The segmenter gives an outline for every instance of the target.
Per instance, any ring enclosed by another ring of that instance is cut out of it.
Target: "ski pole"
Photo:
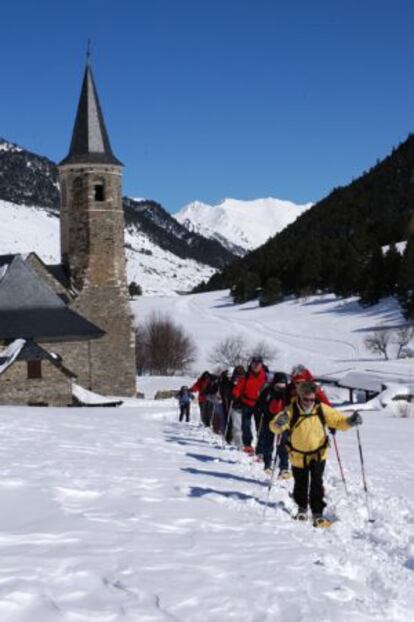
[[[369,500],[369,496],[366,478],[362,448],[359,430],[359,425],[355,425],[358,443],[360,459],[362,476],[363,484],[365,495],[369,522],[375,522],[375,520],[372,516]]]
[[[332,437],[336,454],[337,459],[341,476],[344,486],[347,497],[349,498],[349,492],[347,486],[345,477],[341,461],[337,444],[336,440],[336,436],[332,434]]]
[[[276,465],[278,454],[278,448],[281,441],[281,436],[279,433],[277,436],[276,449],[274,457],[272,463],[272,472],[270,481],[268,487],[267,496],[264,508],[263,513],[262,519],[264,519],[266,514],[267,509],[270,499],[271,492],[273,485],[274,480],[274,476],[276,469]]]

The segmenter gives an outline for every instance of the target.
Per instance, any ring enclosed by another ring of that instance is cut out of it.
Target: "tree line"
[[[359,296],[363,305],[372,305],[385,296],[396,296],[407,319],[414,317],[414,135],[410,135],[390,156],[344,188],[338,188],[265,244],[214,275],[208,283],[202,283],[195,291],[230,288],[234,301],[240,303],[258,297],[262,305],[272,304],[289,295],[301,296],[332,291],[340,296]],[[404,252],[398,252],[396,242],[407,241]]]

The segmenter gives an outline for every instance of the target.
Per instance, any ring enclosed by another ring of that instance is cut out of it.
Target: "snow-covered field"
[[[294,364],[303,363],[317,374],[344,374],[349,371],[362,370],[375,373],[385,380],[414,384],[414,359],[384,361],[368,352],[363,343],[367,335],[380,326],[391,328],[400,326],[403,322],[398,306],[393,300],[388,299],[375,306],[363,309],[355,299],[339,299],[332,295],[314,296],[304,300],[292,299],[273,306],[262,308],[254,301],[240,305],[233,305],[227,291],[209,293],[174,297],[143,297],[133,303],[137,322],[143,321],[153,312],[166,313],[183,326],[194,338],[198,347],[198,356],[194,368],[195,373],[212,367],[209,355],[214,346],[228,336],[239,335],[252,347],[262,340],[275,350],[275,358],[271,363],[271,368],[289,372]],[[390,352],[391,358],[396,351],[391,345]]]
[[[175,400],[153,401],[155,390],[177,388],[192,381],[192,376],[163,378],[138,378],[138,388],[146,394],[145,400],[128,400],[129,408],[48,409],[24,407],[0,407],[0,622],[375,622],[413,622],[414,612],[414,418],[397,418],[387,409],[365,412],[361,433],[374,523],[368,523],[355,430],[336,434],[350,494],[347,498],[333,450],[329,458],[326,476],[327,514],[338,519],[328,531],[292,521],[291,481],[276,482],[264,517],[268,483],[259,465],[199,427],[197,407],[193,406],[191,424],[178,424]],[[200,349],[196,369],[208,366],[208,350],[224,336],[241,333],[251,344],[264,339],[279,352],[271,367],[289,370],[294,363],[302,362],[318,374],[354,370],[371,370],[384,379],[407,383],[414,376],[412,360],[382,361],[365,352],[363,337],[376,325],[398,326],[402,319],[391,300],[364,311],[352,300],[338,300],[331,296],[289,301],[261,310],[255,302],[233,307],[225,291],[195,296],[144,297],[133,303],[137,318],[143,319],[154,310],[167,311],[193,334]],[[339,390],[326,387],[331,400],[342,400]]]
[[[160,621],[201,622],[411,622],[414,618],[414,456],[412,446],[414,419],[393,419],[386,411],[366,414],[361,433],[376,523],[368,523],[354,430],[337,435],[350,492],[347,499],[332,451],[326,474],[328,513],[339,518],[330,530],[316,530],[309,524],[298,524],[289,517],[291,481],[275,484],[265,518],[266,482],[259,466],[196,426],[196,407],[191,424],[178,424],[175,403],[144,400],[133,408],[72,409],[0,408],[0,505],[0,621],[5,622],[156,622]]]

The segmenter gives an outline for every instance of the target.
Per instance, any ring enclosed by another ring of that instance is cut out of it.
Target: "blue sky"
[[[83,74],[87,39],[91,36],[93,69],[114,153],[125,163],[124,194],[156,199],[172,212],[194,199],[215,203],[228,196],[243,199],[271,196],[301,202],[319,200],[335,186],[346,184],[386,155],[414,129],[414,3],[410,0],[313,0],[109,0],[16,0],[1,4],[2,33],[0,119],[0,136],[57,161],[64,157],[68,149]]]

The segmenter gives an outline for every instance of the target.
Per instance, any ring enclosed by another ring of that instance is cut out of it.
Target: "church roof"
[[[76,378],[77,376],[62,364],[61,358],[57,355],[53,355],[32,340],[17,339],[1,352],[0,350],[0,374],[7,370],[15,361],[47,360],[60,370],[67,376],[71,378]]]
[[[13,256],[0,256],[0,264],[7,268],[0,280],[0,339],[31,338],[42,339],[49,339],[55,341],[66,341],[98,338],[104,335],[103,331],[85,318],[70,309],[62,300],[35,272],[24,260],[20,254]]]
[[[60,165],[69,164],[77,164],[92,163],[117,165],[122,166],[122,164],[114,155],[112,151],[101,108],[91,68],[88,62],[86,67],[74,126],[71,143],[68,155],[60,163]]]

